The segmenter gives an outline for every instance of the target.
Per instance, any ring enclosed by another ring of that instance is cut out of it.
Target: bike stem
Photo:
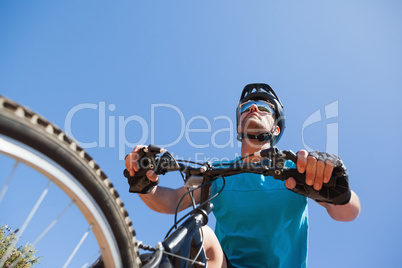
[[[206,185],[205,186],[201,188],[200,204],[204,204],[199,207],[203,210],[206,211],[207,215],[212,212],[213,206],[211,202],[204,203],[211,198],[212,191],[212,183],[210,183],[214,178],[215,177],[205,176],[202,184]]]

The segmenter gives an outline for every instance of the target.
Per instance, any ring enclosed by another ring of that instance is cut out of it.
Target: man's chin
[[[250,135],[256,135],[267,132],[268,131],[265,127],[261,125],[256,122],[250,121],[248,121],[246,125],[241,128],[242,131],[240,132],[246,133]]]

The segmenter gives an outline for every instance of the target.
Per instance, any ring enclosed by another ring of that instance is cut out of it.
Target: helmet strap
[[[242,133],[238,133],[237,139],[240,141],[242,141],[244,139],[253,139],[257,140],[261,142],[265,141],[269,141],[268,140],[272,142],[273,137],[272,133],[262,133],[257,135],[253,135]]]

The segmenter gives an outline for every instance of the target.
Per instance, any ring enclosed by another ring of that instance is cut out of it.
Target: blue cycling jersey
[[[247,173],[225,177],[225,187],[222,193],[212,201],[214,207],[213,212],[216,218],[216,224],[215,231],[223,249],[234,267],[254,267],[258,268],[265,267],[306,267],[307,259],[308,227],[307,198],[290,191],[285,187],[284,183],[269,176]],[[219,179],[213,183],[212,190],[213,195],[222,188],[223,180]],[[287,166],[294,163],[288,161]]]

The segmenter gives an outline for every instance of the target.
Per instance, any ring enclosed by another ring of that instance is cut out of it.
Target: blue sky
[[[350,184],[362,201],[362,213],[352,224],[332,221],[322,208],[310,201],[310,224],[309,267],[395,267],[399,262],[402,217],[399,212],[401,201],[398,166],[401,162],[400,118],[402,111],[399,102],[402,83],[401,69],[402,55],[401,3],[397,1],[259,1],[86,1],[4,1],[0,2],[0,93],[36,111],[63,129],[68,129],[76,140],[88,146],[87,150],[111,179],[124,201],[140,240],[152,245],[161,240],[173,221],[173,217],[152,212],[134,194],[129,194],[126,182],[121,174],[124,165],[121,156],[129,152],[132,144],[140,142],[164,145],[177,156],[187,159],[231,158],[240,152],[235,136],[235,108],[244,84],[264,81],[273,87],[285,106],[287,128],[278,147],[295,151],[306,148],[336,150],[344,161],[350,173]],[[181,178],[171,175],[162,178],[162,184],[179,187]]]

